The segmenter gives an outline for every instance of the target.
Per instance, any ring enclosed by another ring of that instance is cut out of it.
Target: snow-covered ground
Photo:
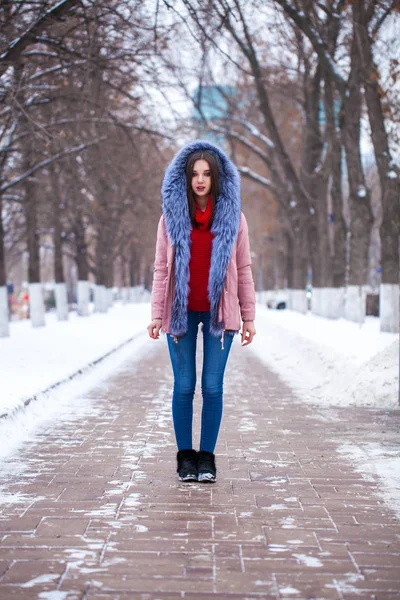
[[[310,314],[304,315],[286,310],[271,310],[257,304],[256,335],[249,348],[272,370],[288,383],[300,399],[318,406],[361,406],[399,410],[399,335],[379,332],[379,319],[368,317],[362,326],[345,320],[330,320]],[[339,449],[367,479],[373,475],[380,477],[382,496],[400,518],[400,445],[389,449],[384,443],[367,442],[362,444],[342,443]]]
[[[256,333],[253,343],[249,346],[256,355],[290,385],[302,400],[323,405],[336,405],[373,406],[383,408],[398,408],[399,370],[399,340],[397,334],[379,332],[379,319],[368,316],[363,326],[344,320],[331,320],[308,313],[304,315],[288,310],[272,310],[257,304]]]
[[[0,338],[0,415],[8,415],[0,420],[0,457],[15,451],[24,440],[31,437],[39,424],[61,415],[88,390],[110,375],[126,360],[157,348],[158,342],[149,339],[146,328],[150,320],[150,303],[121,304],[117,303],[105,314],[95,313],[84,319],[71,312],[68,322],[58,322],[54,314],[46,314],[46,327],[33,329],[30,321],[12,322],[10,338]],[[344,320],[332,321],[311,314],[303,315],[288,310],[276,311],[258,305],[256,323],[257,334],[248,349],[254,353],[292,387],[301,400],[319,405],[352,405],[398,409],[399,342],[397,334],[380,333],[378,319],[368,318],[362,326]],[[342,451],[353,458],[366,476],[372,472],[380,475],[386,499],[400,513],[400,462],[394,454],[387,455],[375,444],[363,448],[343,446]],[[32,398],[36,398],[26,408],[25,403]],[[239,335],[233,343],[240,344]]]
[[[29,320],[12,322],[10,326],[10,338],[0,338],[0,414],[7,416],[0,418],[0,458],[13,454],[24,442],[33,438],[40,427],[49,424],[55,419],[60,419],[73,413],[97,411],[91,399],[84,397],[87,392],[112,375],[128,360],[138,359],[146,352],[152,351],[156,345],[152,346],[146,330],[150,317],[150,305],[146,303],[116,304],[106,314],[94,313],[87,317],[78,317],[74,312],[70,313],[68,321],[58,322],[55,313],[46,314],[46,326],[34,329]],[[30,399],[29,406],[24,405]]]
[[[87,317],[78,317],[74,311],[69,314],[69,320],[58,322],[55,313],[46,314],[46,327],[32,328],[30,320],[19,321],[10,323],[10,337],[0,339],[0,415],[8,414],[22,406],[26,400],[71,377],[138,335],[146,333],[146,327],[150,319],[149,303],[135,303],[125,305],[117,304],[107,313],[94,313]]]

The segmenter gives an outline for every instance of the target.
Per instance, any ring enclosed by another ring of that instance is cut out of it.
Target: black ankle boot
[[[197,452],[191,448],[186,450],[179,450],[177,453],[177,470],[179,477],[180,481],[197,481]]]
[[[200,450],[198,453],[198,459],[197,463],[198,471],[198,481],[203,482],[208,482],[212,483],[216,481],[216,472],[215,455],[211,452]]]

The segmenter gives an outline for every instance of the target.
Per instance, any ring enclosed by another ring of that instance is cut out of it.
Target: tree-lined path
[[[321,408],[299,403],[285,384],[258,362],[249,351],[234,344],[226,375],[224,416],[217,448],[218,481],[215,485],[179,483],[175,470],[175,446],[170,409],[171,372],[166,346],[149,342],[153,351],[136,363],[126,363],[121,371],[81,400],[88,408],[44,428],[14,456],[8,459],[0,477],[0,598],[76,600],[86,599],[203,600],[229,598],[387,599],[400,597],[400,523],[381,497],[377,480],[364,478],[338,449],[346,441],[356,444],[377,439],[393,444],[398,437],[400,412],[350,408]],[[196,392],[195,441],[199,430],[200,394]]]

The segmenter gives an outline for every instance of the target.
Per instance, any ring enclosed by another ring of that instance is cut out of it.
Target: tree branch
[[[27,177],[56,160],[68,155],[76,153],[86,149],[87,147],[98,144],[101,141],[107,139],[107,136],[103,136],[92,141],[67,150],[59,153],[40,162],[33,166],[29,169],[20,175],[14,178],[1,187],[0,188],[0,194],[21,182]]]
[[[68,10],[78,3],[78,0],[61,0],[54,7],[49,10],[33,24],[18,38],[12,41],[4,52],[0,56],[0,75],[2,75],[11,64],[15,64],[19,59],[21,54],[26,47],[35,40],[36,36],[40,35],[50,20],[60,20]]]
[[[302,11],[299,11],[295,8],[286,0],[275,0],[292,20],[307,37],[311,43],[320,60],[321,66],[331,73],[336,82],[341,94],[344,95],[346,88],[346,81],[337,70],[334,62],[325,44],[318,33],[312,25],[310,19],[308,19]]]

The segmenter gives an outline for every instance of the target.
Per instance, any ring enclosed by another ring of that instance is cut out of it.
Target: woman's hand
[[[242,347],[248,345],[252,342],[253,338],[256,333],[255,327],[254,325],[254,321],[244,321],[242,325],[241,340]]]
[[[158,339],[160,336],[160,331],[162,324],[162,319],[153,319],[147,328],[149,335],[152,339]]]

